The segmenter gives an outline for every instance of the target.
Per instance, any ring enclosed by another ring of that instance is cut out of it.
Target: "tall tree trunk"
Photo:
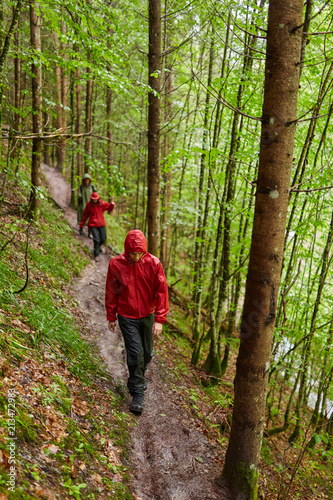
[[[203,283],[203,259],[205,251],[205,237],[210,198],[210,190],[208,185],[207,191],[204,193],[205,173],[207,169],[207,160],[209,163],[209,158],[206,151],[207,147],[207,142],[210,100],[210,91],[207,90],[206,96],[204,116],[202,146],[203,153],[201,154],[200,165],[198,193],[198,215],[195,245],[194,280],[193,285],[194,289],[193,308],[194,306],[193,317],[193,338],[195,341],[195,359],[192,354],[192,363],[195,363],[200,345],[200,332],[201,314]],[[211,84],[213,72],[214,52],[214,34],[212,31],[211,37],[209,63],[208,67],[207,88],[209,88]],[[206,195],[204,205],[204,194]],[[211,178],[209,177],[209,183]]]
[[[36,13],[40,11],[38,2],[30,1],[30,26],[31,44],[33,51],[37,54],[33,56],[32,71],[32,127],[33,133],[41,135],[42,131],[42,76],[41,63],[39,59],[39,54],[41,51],[41,35],[40,37],[41,15]],[[30,217],[38,221],[40,210],[40,199],[38,194],[38,190],[40,185],[40,170],[42,147],[42,139],[37,136],[33,138],[32,145],[31,181],[31,188],[29,212]]]
[[[82,177],[82,151],[81,153],[82,138],[79,136],[82,132],[82,109],[81,94],[80,69],[76,67],[76,133],[78,134],[77,141],[77,169],[76,167],[77,176]]]
[[[107,167],[109,176],[108,191],[108,198],[110,203],[112,201],[110,192],[111,188],[113,172],[113,160],[112,127],[112,89],[109,87],[107,87],[106,92],[106,108],[107,118],[106,116],[107,122],[107,140],[108,138],[107,147]],[[110,73],[111,71],[111,66],[107,63],[107,68]]]
[[[224,186],[224,193],[221,201],[217,200],[220,209],[216,237],[216,241],[213,262],[213,266],[211,280],[211,290],[210,313],[210,335],[214,334],[215,322],[215,308],[216,298],[218,291],[219,280],[218,265],[221,239],[223,234],[222,221],[223,223],[223,210],[227,189],[226,183]],[[220,118],[223,113],[223,107],[222,110],[220,98],[217,103],[215,121],[213,140],[213,147],[217,149],[218,143],[219,128]],[[227,57],[227,49],[229,41],[230,27],[229,23],[231,15],[229,10],[226,38],[220,76],[221,81],[223,81]],[[197,365],[199,358],[203,336],[201,339],[197,339],[192,353],[191,362],[193,365]],[[210,349],[214,352],[218,352],[218,345],[211,340]],[[220,370],[220,363],[218,359],[213,371],[218,374]],[[215,161],[212,169],[214,172]],[[222,90],[222,87],[219,93],[219,97]]]
[[[85,111],[86,109],[85,124],[85,133],[91,133],[92,127],[92,107],[93,85],[93,81],[91,77],[92,69],[89,67],[87,70],[86,94]],[[89,165],[91,157],[92,151],[92,141],[90,136],[86,136],[85,143],[85,173],[88,173],[89,169]]]
[[[231,140],[229,152],[228,156],[229,160],[226,169],[226,199],[220,207],[220,215],[223,221],[223,236],[222,234],[223,245],[221,255],[219,274],[219,291],[217,304],[216,308],[215,300],[217,289],[214,290],[214,298],[211,307],[215,308],[211,311],[211,339],[209,352],[204,364],[204,369],[220,377],[222,373],[221,371],[220,346],[220,327],[223,315],[223,305],[227,296],[227,287],[229,280],[230,270],[231,225],[232,217],[230,207],[234,200],[236,165],[236,158],[239,147],[239,135],[241,131],[240,114],[238,110],[242,110],[243,106],[243,96],[246,82],[249,78],[249,73],[251,70],[253,61],[252,56],[252,49],[256,43],[256,37],[253,36],[247,44],[243,65],[243,76],[238,89],[236,110],[234,113],[232,125]]]
[[[258,178],[250,256],[241,327],[241,339],[236,371],[233,419],[230,437],[223,474],[234,499],[238,495],[246,500],[257,499],[258,475],[265,412],[268,377],[275,320],[277,296],[279,289],[289,195],[290,182],[295,136],[295,123],[297,112],[297,101],[299,82],[299,68],[302,32],[299,28],[302,24],[303,4],[302,0],[295,0],[292,4],[287,0],[282,0],[269,3],[263,113]]]
[[[225,348],[223,358],[221,361],[221,376],[223,376],[228,368],[230,349],[230,340],[234,334],[236,322],[237,308],[241,290],[241,269],[244,265],[245,255],[244,256],[245,248],[245,240],[249,224],[249,220],[247,216],[243,227],[243,215],[242,213],[239,229],[238,240],[237,242],[240,247],[239,257],[238,258],[238,270],[235,277],[235,292],[231,310],[228,313],[228,326],[226,336]],[[254,183],[251,187],[249,204],[247,209],[250,210],[252,203],[252,198],[254,194],[255,186]],[[245,191],[244,198],[244,202],[247,197]],[[219,333],[219,338],[221,335],[221,330]],[[243,203],[243,208],[244,207],[245,203]]]
[[[70,116],[71,117],[70,124],[70,129],[72,134],[74,134],[75,126],[75,88],[74,90],[75,84],[75,75],[73,71],[70,74],[70,107],[71,111]],[[74,209],[76,204],[75,187],[75,152],[73,147],[71,154],[71,166],[70,175],[71,191],[71,195],[70,206]]]
[[[171,64],[169,64],[169,59],[167,54],[162,62],[165,69],[164,74],[164,106],[163,121],[166,128],[163,137],[163,171],[162,176],[163,180],[161,218],[160,258],[162,264],[166,275],[168,271],[169,254],[170,246],[170,223],[169,218],[171,199],[171,192],[172,170],[171,164],[167,166],[166,159],[171,149],[170,142],[170,134],[167,128],[167,125],[171,118],[172,104],[171,94],[173,90],[173,72]],[[168,0],[165,0],[164,9],[164,35],[163,52],[167,49],[169,45],[168,20]]]
[[[14,61],[14,101],[16,110],[20,110],[21,100],[21,59],[19,56],[20,39],[19,26],[18,22],[17,28],[14,35],[16,54]],[[16,112],[13,126],[15,134],[18,134],[20,129],[21,123],[21,118],[20,113]],[[14,143],[12,147],[11,158],[14,159],[16,152],[16,146],[18,141],[14,139]],[[15,15],[15,11],[13,7],[13,15]]]
[[[62,93],[61,74],[61,70],[60,66],[56,63],[55,71],[56,81],[57,103],[57,118],[56,125],[57,129],[60,133],[64,133],[62,126],[63,126],[62,113],[63,112],[62,107]],[[56,167],[62,174],[63,166],[62,141],[60,137],[56,149],[56,153],[57,163]],[[57,55],[59,58],[59,42],[57,34],[55,32],[52,34],[53,40],[54,48]]]
[[[60,72],[61,80],[61,127],[64,135],[66,134],[67,126],[67,115],[66,111],[67,103],[67,75],[64,66],[61,66]],[[66,137],[61,137],[59,142],[61,159],[62,170],[66,167]],[[61,45],[61,56],[65,61],[66,57],[66,45],[62,40]],[[61,27],[62,34],[65,35],[66,31],[66,26],[64,22],[62,22]]]
[[[161,0],[149,0],[149,47],[148,64],[149,78],[148,82],[151,90],[148,95],[148,171],[147,175],[148,189],[147,213],[148,225],[148,251],[157,257],[159,253],[160,235],[160,172],[159,159],[160,137],[160,78],[161,56]]]
[[[2,0],[0,3],[0,169],[2,165],[2,127],[3,111],[2,107],[3,93],[3,74],[4,66],[8,53],[11,39],[19,18],[23,3],[23,0],[18,0],[16,6],[15,10],[13,12],[13,18],[6,36],[3,36],[3,27],[4,13],[3,15],[4,4]]]

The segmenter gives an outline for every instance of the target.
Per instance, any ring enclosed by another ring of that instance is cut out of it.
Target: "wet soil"
[[[195,425],[188,413],[179,404],[175,392],[167,382],[167,375],[156,354],[147,371],[148,388],[145,394],[145,404],[143,413],[137,417],[137,424],[133,429],[131,437],[130,468],[131,486],[135,500],[222,500],[230,498],[221,484],[221,458],[218,450]],[[118,328],[115,334],[108,331],[104,306],[104,293],[108,262],[113,255],[107,247],[97,263],[93,259],[85,270],[84,274],[74,285],[75,294],[82,310],[89,316],[91,337],[95,342],[111,376],[119,386],[126,388],[127,374],[125,351],[121,333]],[[83,236],[79,235],[75,211],[69,207],[70,197],[70,187],[59,172],[44,164],[42,168],[47,180],[52,197],[64,213],[74,231],[74,237],[80,238],[92,251],[93,241],[87,238],[87,227]],[[130,397],[128,395],[124,409],[129,410]]]

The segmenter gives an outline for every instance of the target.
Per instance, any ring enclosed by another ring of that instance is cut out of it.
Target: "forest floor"
[[[160,499],[165,500],[200,500],[229,499],[228,494],[221,484],[222,459],[220,455],[221,449],[200,430],[180,403],[177,393],[168,382],[166,373],[156,355],[147,370],[148,389],[145,396],[144,412],[137,419],[137,424],[131,433],[130,458],[130,487],[136,500]],[[126,388],[127,372],[124,347],[121,333],[118,328],[115,334],[108,330],[105,316],[104,301],[105,285],[108,263],[113,254],[107,247],[97,263],[93,259],[75,285],[75,294],[82,310],[89,320],[90,326],[88,334],[96,344],[110,374],[118,387],[126,396],[125,410],[129,411],[130,398]],[[52,197],[63,210],[77,237],[82,239],[91,251],[93,247],[92,240],[87,238],[87,228],[83,236],[79,236],[75,210],[69,208],[70,196],[70,187],[58,171],[43,164],[43,169]]]

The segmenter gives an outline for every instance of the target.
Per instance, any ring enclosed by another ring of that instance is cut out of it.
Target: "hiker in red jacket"
[[[127,385],[130,393],[133,398],[130,409],[134,413],[140,414],[143,409],[144,390],[148,387],[144,376],[148,365],[153,355],[153,334],[158,335],[162,330],[162,324],[166,321],[166,317],[169,310],[168,301],[168,288],[162,264],[157,258],[147,252],[147,242],[143,233],[139,230],[133,230],[128,233],[125,240],[125,252],[110,260],[106,284],[105,302],[110,331],[115,332],[115,323],[117,318],[124,339],[127,356],[127,364],[129,372],[129,377]]]
[[[115,202],[107,203],[100,199],[97,192],[93,192],[90,198],[90,200],[85,207],[80,225],[82,229],[86,221],[89,217],[88,228],[92,228],[91,229],[93,235],[94,249],[94,259],[97,263],[100,252],[100,248],[106,240],[106,223],[104,215],[104,211],[112,212],[115,206]]]

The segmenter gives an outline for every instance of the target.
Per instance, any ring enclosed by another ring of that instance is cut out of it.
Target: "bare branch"
[[[55,138],[74,138],[86,136],[89,136],[97,138],[117,144],[133,145],[133,143],[125,141],[120,141],[114,140],[104,136],[97,134],[92,131],[90,132],[77,134],[71,133],[64,133],[57,131],[53,132],[47,133],[43,135],[36,134],[22,135],[14,135],[12,139],[19,140],[31,140],[37,137],[44,140]],[[3,138],[8,139],[10,134],[4,132],[2,135]]]
[[[304,26],[304,25],[308,23],[318,16],[326,7],[330,2],[330,0],[327,0],[327,1],[319,11],[315,14],[309,19],[308,19],[303,23],[300,25],[296,27],[292,28],[291,33],[293,33]]]
[[[318,119],[324,117],[328,115],[328,113],[325,113],[325,114],[314,116],[313,116],[309,118],[301,119],[297,119],[286,123],[287,127],[288,126],[294,123],[300,123]],[[310,109],[309,111],[311,111]]]
[[[307,189],[302,190],[300,189],[290,189],[290,192],[294,193],[295,192],[301,192],[308,193],[318,191],[331,189],[333,188],[333,184],[332,186],[323,187],[319,188]]]

